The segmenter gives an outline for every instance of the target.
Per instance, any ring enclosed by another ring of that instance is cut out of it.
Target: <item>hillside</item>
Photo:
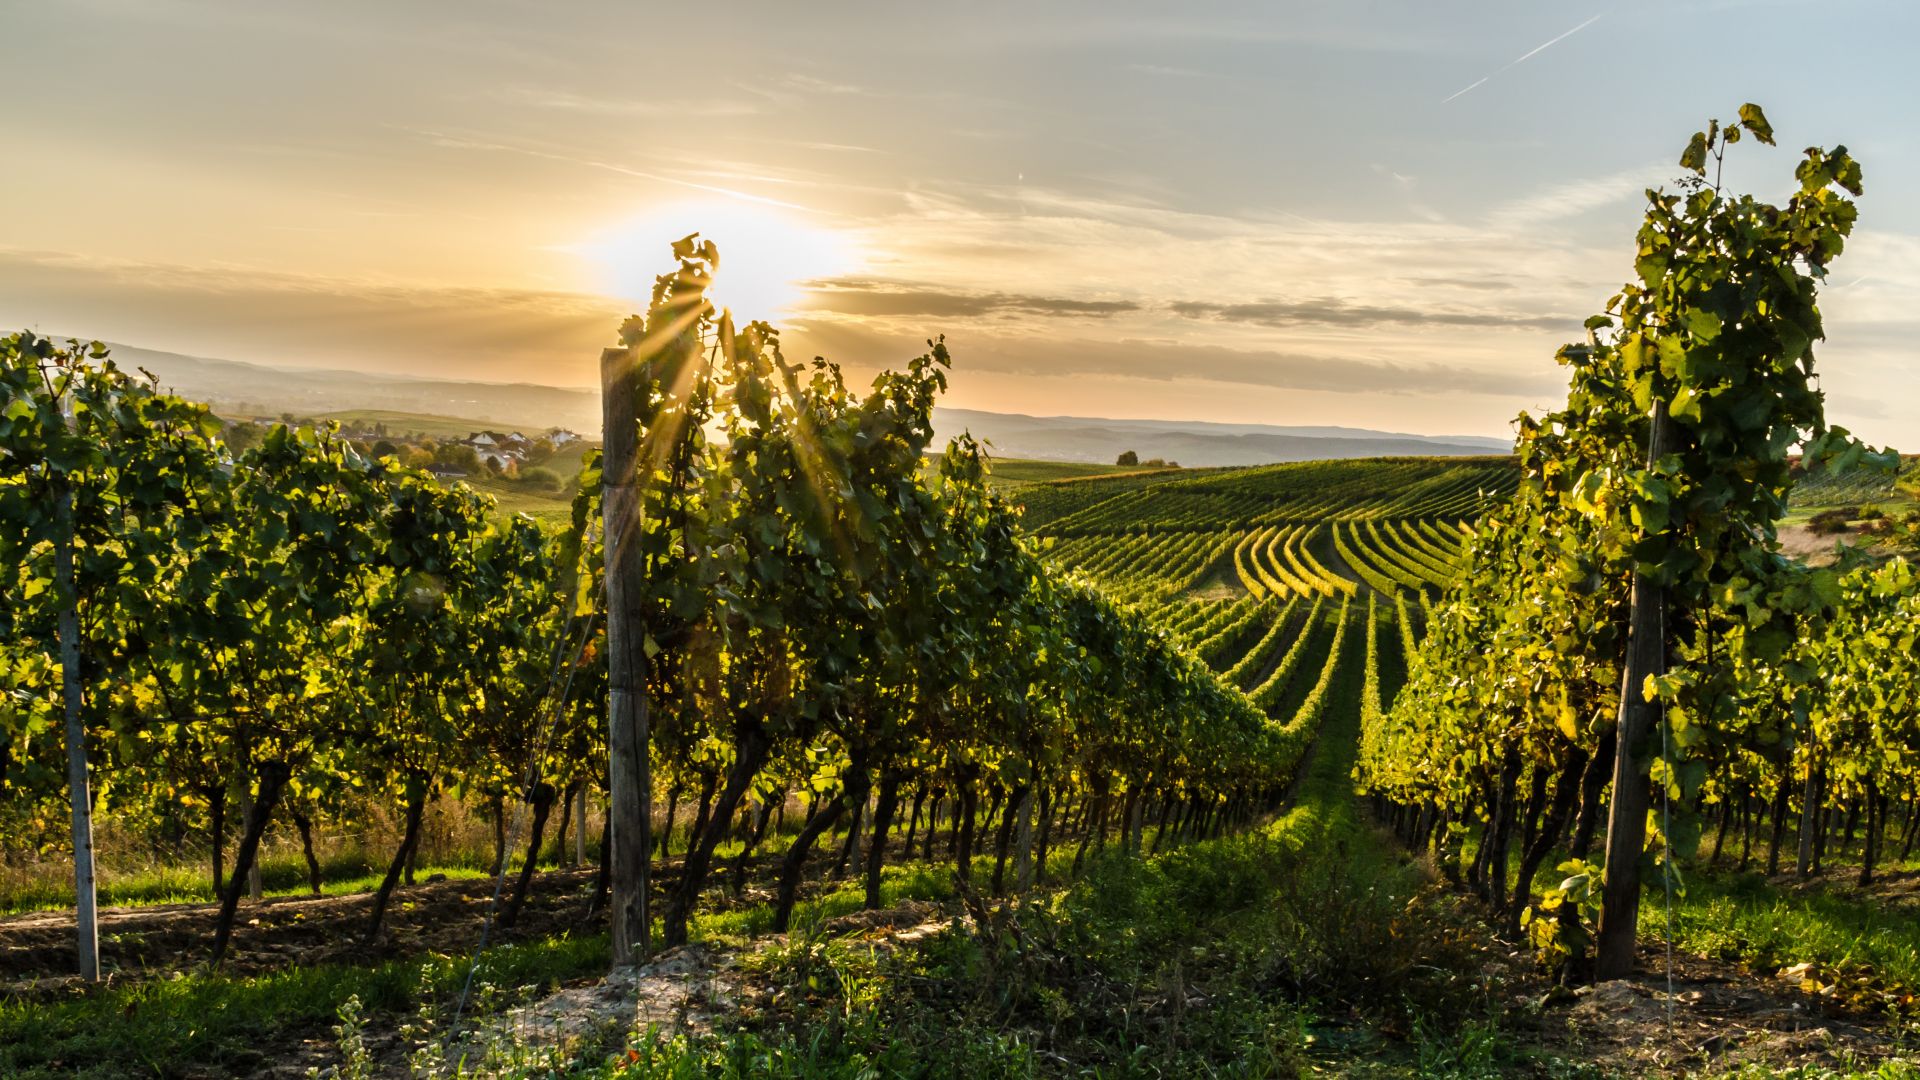
[[[167,387],[188,398],[210,402],[223,411],[253,415],[310,415],[367,416],[383,412],[465,424],[527,428],[566,427],[586,434],[597,430],[601,421],[598,390],[523,383],[494,383],[248,363],[111,344],[113,358],[124,368],[149,370]],[[1294,461],[1404,455],[1456,456],[1506,452],[1510,440],[1478,436],[1425,436],[1355,428],[1070,417],[1041,417],[938,407],[934,416],[941,441],[965,431],[989,442],[998,457],[1109,465],[1123,451],[1134,450],[1142,460],[1157,458],[1190,466],[1235,466]]]
[[[1512,440],[1477,436],[1424,436],[1354,428],[1069,417],[1043,417],[943,408],[935,412],[936,426],[944,437],[964,430],[990,442],[997,453],[1015,457],[1070,461],[1111,462],[1123,451],[1134,450],[1142,460],[1157,458],[1190,466],[1233,466],[1295,461],[1407,455],[1461,456],[1508,452]]]
[[[343,411],[389,410],[404,413],[468,418],[496,426],[543,428],[558,426],[584,431],[597,429],[601,420],[597,391],[523,383],[468,382],[326,369],[272,366],[159,351],[111,343],[112,357],[122,369],[145,369],[158,377],[162,385],[189,399],[210,402],[217,410],[254,415],[276,415],[289,412],[302,416]]]

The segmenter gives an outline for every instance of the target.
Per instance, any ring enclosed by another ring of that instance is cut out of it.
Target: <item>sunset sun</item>
[[[711,295],[717,305],[731,310],[739,320],[772,320],[793,308],[805,293],[805,283],[852,270],[856,256],[847,237],[806,218],[802,212],[721,199],[654,206],[563,249],[580,257],[588,267],[594,290],[632,304],[645,304],[657,276],[671,269],[670,242],[695,232],[717,244],[722,258]]]

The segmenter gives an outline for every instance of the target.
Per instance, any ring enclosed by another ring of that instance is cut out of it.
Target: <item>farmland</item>
[[[1754,105],[1688,143],[1681,194],[1650,196],[1631,282],[1556,357],[1569,379],[1564,408],[1516,421],[1513,456],[1382,458],[1198,470],[1001,463],[969,436],[937,440],[932,417],[956,360],[943,340],[857,389],[834,364],[788,362],[777,331],[712,303],[717,246],[692,235],[600,361],[607,427],[540,508],[509,504],[519,458],[473,470],[479,449],[531,439],[381,441],[324,424],[233,425],[118,368],[106,347],[19,333],[0,339],[0,561],[11,573],[0,618],[1,1067],[8,1075],[665,1076],[1913,1075],[1910,1028],[1920,975],[1909,910],[1919,832],[1919,515],[1906,509],[1902,459],[1829,424],[1812,374],[1819,284],[1851,233],[1861,170],[1843,148],[1807,150],[1784,208],[1725,194],[1705,176],[1737,141],[1774,142]],[[1817,561],[1783,543],[1798,501],[1808,532],[1852,541]]]
[[[1047,948],[1073,973],[1026,971],[1011,1023],[996,1009],[937,1019],[934,1002],[975,980],[981,943],[943,921],[969,907],[939,871],[958,843],[953,815],[917,814],[882,873],[881,908],[938,931],[940,961],[906,960],[857,920],[862,890],[823,869],[804,886],[795,938],[770,938],[772,874],[797,835],[800,804],[749,853],[744,837],[727,840],[714,857],[743,861],[745,888],[718,887],[692,929],[702,966],[750,963],[740,993],[768,996],[764,1019],[708,1017],[720,1030],[671,1042],[610,1075],[636,1075],[749,1053],[831,1073],[876,1053],[885,1062],[931,1032],[1001,1045],[993,1070],[1024,1075],[1038,1049],[1096,1062],[1149,1031],[1191,1066],[1256,1052],[1280,1071],[1337,1061],[1398,1075],[1438,1062],[1474,1068],[1534,1069],[1581,1054],[1553,1031],[1565,1005],[1540,1016],[1515,1014],[1499,999],[1540,979],[1530,966],[1503,961],[1496,982],[1463,978],[1500,947],[1471,914],[1477,899],[1444,883],[1467,866],[1414,861],[1351,792],[1360,732],[1391,706],[1434,609],[1461,568],[1475,518],[1511,492],[1521,473],[1513,459],[1366,459],[1231,470],[1027,481],[1011,489],[1036,521],[1031,542],[1050,564],[1154,612],[1156,625],[1256,705],[1282,735],[1276,766],[1295,779],[1277,814],[1250,830],[1215,836],[1175,802],[1160,802],[1105,853],[1062,813],[1027,931],[1074,935]],[[265,900],[223,972],[170,981],[204,961],[212,898],[203,878],[179,874],[170,889],[143,885],[152,875],[104,879],[105,901],[122,905],[104,954],[118,985],[103,997],[60,1005],[48,992],[67,960],[60,919],[5,921],[14,1012],[0,1015],[0,1043],[13,1067],[33,1076],[57,1059],[98,1075],[113,1074],[95,1054],[139,1039],[155,1072],[192,1074],[191,1059],[247,1069],[271,1056],[325,1064],[335,1054],[334,1013],[353,996],[370,1031],[456,990],[485,915],[485,825],[442,796],[433,813],[450,823],[399,899],[391,936],[375,946],[348,945],[378,879],[378,859],[343,851],[326,861],[325,904],[311,900],[294,850],[274,848]],[[1837,884],[1794,890],[1758,877],[1728,849],[1679,910],[1680,943],[1719,964],[1691,977],[1707,988],[1748,961],[1775,970],[1803,962],[1840,973],[1865,949],[1899,948]],[[543,854],[525,922],[500,936],[482,977],[504,987],[579,983],[605,963],[604,915],[578,921],[596,887],[563,838]],[[1836,1006],[1796,988],[1766,989],[1783,1008],[1802,1003],[1880,1024],[1878,997],[1905,993],[1911,962],[1883,958],[1871,1001]],[[1154,1004],[1169,964],[1218,1005],[1173,1030]],[[1084,991],[1091,978],[1107,1005],[1145,1009],[1133,1036],[1081,1007],[1060,1014],[1049,995]],[[612,1031],[545,1048],[585,1070],[626,1036]],[[1276,998],[1258,986],[1282,949],[1300,986]],[[670,884],[690,835],[682,819],[656,869]],[[197,1025],[184,1039],[170,1025],[209,1007],[233,1012],[234,1024]],[[1408,904],[1426,927],[1409,939],[1383,937]],[[58,909],[72,902],[56,888],[29,902],[16,885],[14,907]],[[1475,1003],[1466,1016],[1439,1022],[1442,1000],[1464,993]],[[858,986],[907,984],[933,986],[890,1001]],[[787,1001],[779,987],[833,973],[823,987]],[[509,1075],[532,1065],[496,1045],[494,1068]],[[1328,1060],[1327,1031],[1359,1032]],[[846,846],[850,833],[836,828],[818,841],[827,851]],[[832,1033],[826,1046],[801,1047],[808,1026]],[[1737,1014],[1727,1018],[1764,1040],[1767,1027]],[[1865,1036],[1861,1052],[1884,1053],[1887,1036]],[[1769,929],[1784,919],[1801,928],[1788,940]],[[1045,1036],[1032,1009],[1056,1009]],[[1325,891],[1301,891],[1307,866]],[[1327,925],[1331,904],[1354,924]],[[992,875],[992,858],[974,856],[977,873]]]

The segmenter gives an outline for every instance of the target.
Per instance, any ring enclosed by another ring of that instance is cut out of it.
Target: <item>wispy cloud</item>
[[[624,310],[618,302],[582,294],[501,288],[472,288],[270,272],[248,267],[210,267],[99,258],[68,253],[0,248],[0,325],[36,325],[51,333],[74,334],[236,360],[511,381],[531,377],[548,384],[588,384],[594,378],[589,358],[610,339]],[[102,294],[114,298],[109,306],[96,302]]]
[[[1193,380],[1264,390],[1309,391],[1351,396],[1440,394],[1507,395],[1552,389],[1560,383],[1560,375],[1550,367],[1526,378],[1443,363],[1378,361],[1307,351],[1199,345],[1160,340],[1132,339],[1105,340],[1057,336],[1037,337],[971,333],[959,341],[951,337],[962,371],[1033,377],[1083,377],[1120,378],[1165,385]],[[870,364],[898,363],[905,339],[879,334],[858,323],[801,321],[792,328],[812,345]]]
[[[1514,200],[1494,209],[1487,217],[1489,224],[1506,230],[1521,230],[1572,217],[1601,207],[1640,200],[1647,187],[1657,186],[1671,175],[1672,170],[1656,162],[1604,175],[1552,186],[1537,193]]]
[[[1386,325],[1421,325],[1472,328],[1500,328],[1534,330],[1575,329],[1579,320],[1553,315],[1529,315],[1487,311],[1434,310],[1413,307],[1358,304],[1336,298],[1311,298],[1291,301],[1270,300],[1241,303],[1221,303],[1182,301],[1170,305],[1173,311],[1188,318],[1244,323],[1277,328],[1312,325],[1352,328],[1368,328]]]
[[[1223,79],[1228,77],[1224,73],[1193,68],[1158,64],[1137,63],[1128,65],[1129,70],[1144,74],[1167,77],[1197,79]]]
[[[692,119],[749,116],[761,112],[762,108],[754,102],[711,98],[695,100],[658,98],[604,97],[555,88],[520,85],[502,88],[493,95],[505,103],[540,109],[601,116],[636,116],[685,118]]]
[[[848,315],[896,317],[903,316],[926,316],[956,318],[1007,315],[1068,316],[1099,318],[1138,311],[1142,306],[1135,301],[1079,298],[1000,292],[966,292],[946,290],[924,284],[892,282],[853,278],[841,278],[807,283],[812,294],[807,307]]]
[[[1602,12],[1594,15],[1571,29],[1533,48],[1489,74],[1478,79],[1443,99],[1441,104],[1446,104],[1485,84],[1493,78],[1525,62],[1549,48],[1586,29],[1601,19],[1606,13]]]
[[[426,130],[417,132],[435,146],[449,149],[510,154],[573,165],[714,194],[746,202],[812,213],[818,212],[815,208],[721,186],[703,183],[665,174],[632,168],[621,164],[493,141]]]

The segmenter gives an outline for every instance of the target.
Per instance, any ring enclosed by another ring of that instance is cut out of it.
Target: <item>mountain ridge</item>
[[[500,383],[318,368],[282,367],[110,343],[111,355],[125,369],[145,368],[171,391],[239,415],[310,415],[349,410],[388,410],[449,416],[520,428],[564,427],[583,432],[597,431],[601,419],[597,392],[528,382]],[[1111,463],[1124,451],[1192,466],[1250,465],[1313,459],[1412,455],[1464,456],[1511,452],[1511,441],[1480,436],[1435,436],[1326,425],[1276,425],[1196,421],[1035,415],[937,407],[934,426],[942,439],[967,431],[989,443],[998,456]]]

